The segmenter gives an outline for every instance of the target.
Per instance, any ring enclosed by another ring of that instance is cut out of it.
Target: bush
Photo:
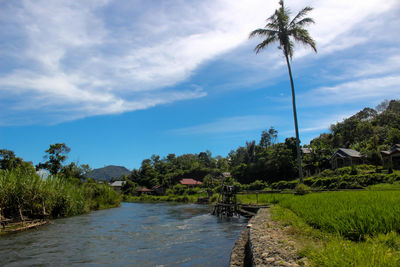
[[[310,187],[309,187],[306,185],[302,183],[301,183],[297,185],[295,189],[295,194],[298,195],[304,195],[310,192]]]
[[[266,189],[264,188],[268,185],[266,183],[259,180],[256,180],[256,181],[248,185],[248,190],[252,190],[250,191],[257,190],[261,190]]]
[[[298,181],[279,181],[281,182],[276,182],[271,184],[271,188],[276,190],[276,189],[280,190],[287,189],[295,189],[298,183]]]
[[[324,177],[334,176],[335,174],[335,172],[334,171],[330,169],[327,169],[323,171],[317,176]]]

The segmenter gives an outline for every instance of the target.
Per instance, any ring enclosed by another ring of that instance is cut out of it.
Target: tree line
[[[297,160],[296,137],[286,138],[284,142],[278,142],[278,132],[273,126],[262,132],[259,140],[248,141],[242,146],[230,151],[226,157],[217,156],[213,157],[210,151],[201,152],[197,154],[186,154],[178,156],[170,154],[163,158],[158,155],[153,155],[148,159],[143,160],[140,168],[134,170],[125,178],[131,186],[145,186],[150,188],[156,185],[162,185],[168,188],[178,184],[181,178],[191,178],[207,182],[210,178],[221,177],[223,172],[230,172],[235,181],[244,184],[250,184],[259,181],[270,184],[280,181],[291,181],[297,179],[298,166]],[[382,162],[380,151],[389,149],[393,145],[400,142],[400,100],[385,100],[375,108],[366,108],[339,123],[332,124],[328,133],[323,133],[312,140],[309,145],[304,145],[303,148],[308,148],[311,153],[303,154],[303,165],[311,169],[313,173],[319,173],[331,167],[329,159],[337,148],[350,148],[358,151],[366,156],[366,163],[379,166]]]
[[[230,172],[232,176],[232,182],[248,185],[254,183],[272,184],[281,181],[292,181],[298,178],[296,138],[292,137],[286,138],[284,142],[278,142],[278,132],[273,126],[262,132],[259,140],[248,141],[242,146],[230,151],[226,157],[218,156],[214,157],[210,151],[181,155],[169,154],[162,158],[158,155],[153,155],[149,158],[142,161],[141,166],[125,177],[126,183],[123,189],[125,193],[134,193],[134,189],[140,186],[150,188],[159,185],[167,188],[171,188],[179,183],[182,178],[192,178],[204,182],[208,185],[213,184],[213,178],[222,177],[223,172]],[[400,100],[385,100],[375,108],[366,108],[339,123],[332,124],[328,133],[323,133],[311,141],[309,145],[304,145],[303,148],[308,148],[310,152],[302,155],[303,165],[312,169],[313,173],[319,173],[330,168],[330,158],[337,148],[351,148],[360,152],[366,156],[367,164],[380,165],[382,161],[379,151],[388,149],[393,145],[400,142]],[[70,150],[64,143],[51,145],[45,152],[45,161],[36,165],[36,169],[46,169],[52,175],[65,180],[72,181],[77,184],[91,180],[87,177],[91,170],[88,164],[79,165],[73,162],[64,166],[67,155]],[[2,149],[0,153],[0,169],[7,170],[18,168],[33,168],[32,164],[25,162],[10,150]]]

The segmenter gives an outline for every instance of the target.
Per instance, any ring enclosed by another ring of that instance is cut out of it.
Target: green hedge
[[[337,170],[325,170],[317,176],[304,179],[304,184],[315,189],[326,189],[330,190],[341,189],[360,189],[372,185],[383,183],[392,183],[396,181],[400,181],[400,173],[387,174],[374,172],[374,166],[364,165],[359,165],[356,170],[357,174],[353,175],[350,173],[354,173],[354,168],[348,167],[341,168]],[[288,189],[293,190],[299,182],[298,180],[291,181],[281,181],[270,184],[271,189],[279,190]]]

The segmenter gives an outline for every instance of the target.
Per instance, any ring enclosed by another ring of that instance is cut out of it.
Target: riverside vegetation
[[[114,207],[119,205],[121,201],[121,196],[107,184],[100,184],[90,179],[84,180],[81,168],[72,163],[66,166],[59,165],[59,169],[53,168],[51,169],[53,173],[44,178],[37,174],[35,168],[29,163],[25,162],[20,158],[15,157],[13,152],[4,149],[0,151],[2,156],[0,163],[0,214],[1,218],[6,218],[12,221],[19,221],[23,222],[28,220],[72,216],[88,212],[92,210]],[[52,159],[55,161],[57,157]]]
[[[233,178],[230,182],[242,190],[261,190],[267,188],[280,190],[289,189],[294,189],[299,182],[296,178],[298,171],[298,167],[296,163],[297,153],[295,138],[287,138],[282,142],[278,142],[278,131],[271,126],[268,130],[263,130],[259,141],[250,141],[234,150],[230,151],[226,157],[217,156],[213,157],[210,151],[201,152],[197,154],[184,154],[178,156],[172,153],[162,158],[158,155],[153,155],[149,158],[142,161],[141,166],[133,171],[123,179],[127,182],[123,189],[124,195],[135,195],[135,188],[140,187],[151,188],[155,186],[162,186],[172,194],[182,195],[174,187],[178,185],[180,180],[184,178],[192,178],[203,182],[203,187],[213,189],[219,186],[215,179],[225,172],[230,172]],[[350,189],[361,188],[373,184],[389,182],[397,179],[395,175],[389,177],[387,172],[392,172],[392,166],[388,165],[383,166],[380,151],[387,150],[395,144],[400,144],[400,100],[384,101],[374,109],[366,108],[341,122],[331,125],[329,133],[322,134],[303,147],[310,149],[310,153],[303,155],[303,167],[307,167],[311,176],[304,178],[304,184],[315,188],[336,189]],[[337,148],[350,148],[358,151],[365,156],[365,168],[358,168],[357,174],[352,167],[334,171],[330,169],[330,158]],[[186,195],[193,195],[189,191]]]
[[[315,193],[301,196],[289,195],[270,196],[270,201],[276,203],[271,209],[274,219],[280,221],[288,228],[288,232],[303,245],[299,254],[307,257],[313,266],[399,266],[400,260],[400,208],[398,204],[400,200],[400,195],[398,191],[364,191],[360,192],[333,192]]]

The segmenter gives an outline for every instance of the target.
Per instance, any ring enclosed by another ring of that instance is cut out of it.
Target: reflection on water
[[[244,224],[244,219],[223,219],[210,215],[208,206],[189,204],[180,205],[168,204],[123,203],[120,208],[98,211],[85,215],[56,220],[51,224],[43,227],[39,230],[20,233],[0,238],[0,266],[48,265],[123,266],[228,266],[231,249]]]

